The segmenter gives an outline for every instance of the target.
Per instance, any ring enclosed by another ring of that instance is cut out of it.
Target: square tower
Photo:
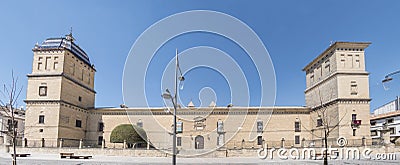
[[[369,82],[369,74],[365,69],[365,63],[364,50],[371,44],[368,42],[336,42],[327,49],[303,69],[306,73],[306,88],[305,93],[306,105],[313,110],[310,117],[312,130],[314,140],[324,136],[323,129],[326,123],[330,127],[337,127],[335,128],[330,128],[329,137],[328,141],[333,141],[340,137],[344,137],[355,141],[359,138],[361,144],[361,139],[370,139],[370,129],[369,117],[370,111]]]
[[[25,126],[25,136],[29,146],[39,146],[57,147],[62,140],[64,146],[78,146],[80,139],[85,139],[86,124],[88,109],[94,108],[95,97],[94,82],[94,75],[96,71],[85,52],[80,47],[75,44],[72,34],[70,34],[65,37],[57,38],[48,38],[40,45],[37,43],[33,49],[33,56],[32,73],[27,75],[28,79],[27,96],[25,101],[27,105],[27,112]]]

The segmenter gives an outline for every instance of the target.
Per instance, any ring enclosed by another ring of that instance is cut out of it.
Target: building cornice
[[[60,100],[25,100],[23,101],[27,104],[43,104],[43,103],[47,104],[51,103],[49,104],[58,104],[63,105],[70,108],[75,109],[79,111],[86,112],[87,114],[88,110],[88,109],[92,109],[94,108],[85,108],[66,101]]]
[[[247,114],[251,115],[262,114],[310,114],[311,109],[307,107],[248,107],[234,107],[236,108],[230,107],[231,108],[223,107],[217,107],[213,109],[212,107],[202,107],[198,109],[178,109],[177,114],[182,115],[203,115],[207,114],[218,115],[243,115]],[[159,108],[104,108],[92,109],[88,111],[91,113],[97,114],[116,115],[170,115],[170,112],[166,112],[166,108]]]
[[[353,103],[360,104],[366,104],[370,102],[372,100],[369,98],[337,98],[317,106],[311,107],[312,111],[318,110],[322,108],[330,106],[336,103],[349,104],[355,104]]]

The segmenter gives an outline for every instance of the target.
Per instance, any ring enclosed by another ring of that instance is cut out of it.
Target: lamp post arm
[[[400,73],[400,70],[397,70],[397,71],[390,73],[385,76],[385,78],[387,78],[393,75]]]

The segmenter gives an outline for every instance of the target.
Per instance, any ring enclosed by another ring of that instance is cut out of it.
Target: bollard
[[[27,147],[27,138],[24,138],[24,142],[23,147]]]
[[[150,146],[150,139],[148,139],[147,142],[147,150],[149,150]]]
[[[79,149],[81,149],[83,144],[83,140],[81,138],[79,144]]]
[[[62,148],[63,144],[63,141],[65,140],[61,139],[60,140],[59,148]]]

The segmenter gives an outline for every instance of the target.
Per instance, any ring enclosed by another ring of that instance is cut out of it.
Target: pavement
[[[134,157],[112,156],[107,156],[101,155],[95,156],[91,159],[61,159],[58,154],[38,154],[32,153],[30,157],[25,157],[17,158],[17,164],[22,165],[40,165],[47,164],[70,165],[110,165],[119,164],[123,165],[134,164],[171,164],[171,157]],[[217,158],[181,158],[177,157],[177,164],[235,164],[283,164],[287,165],[294,164],[313,164],[317,165],[322,164],[322,160],[279,160],[281,159],[273,160],[263,160],[256,157],[239,157]],[[329,160],[329,164],[369,164],[373,165],[378,164],[400,164],[400,154],[397,154],[397,160],[383,161],[361,160]],[[8,153],[0,153],[0,165],[7,165],[11,164],[11,155]]]

